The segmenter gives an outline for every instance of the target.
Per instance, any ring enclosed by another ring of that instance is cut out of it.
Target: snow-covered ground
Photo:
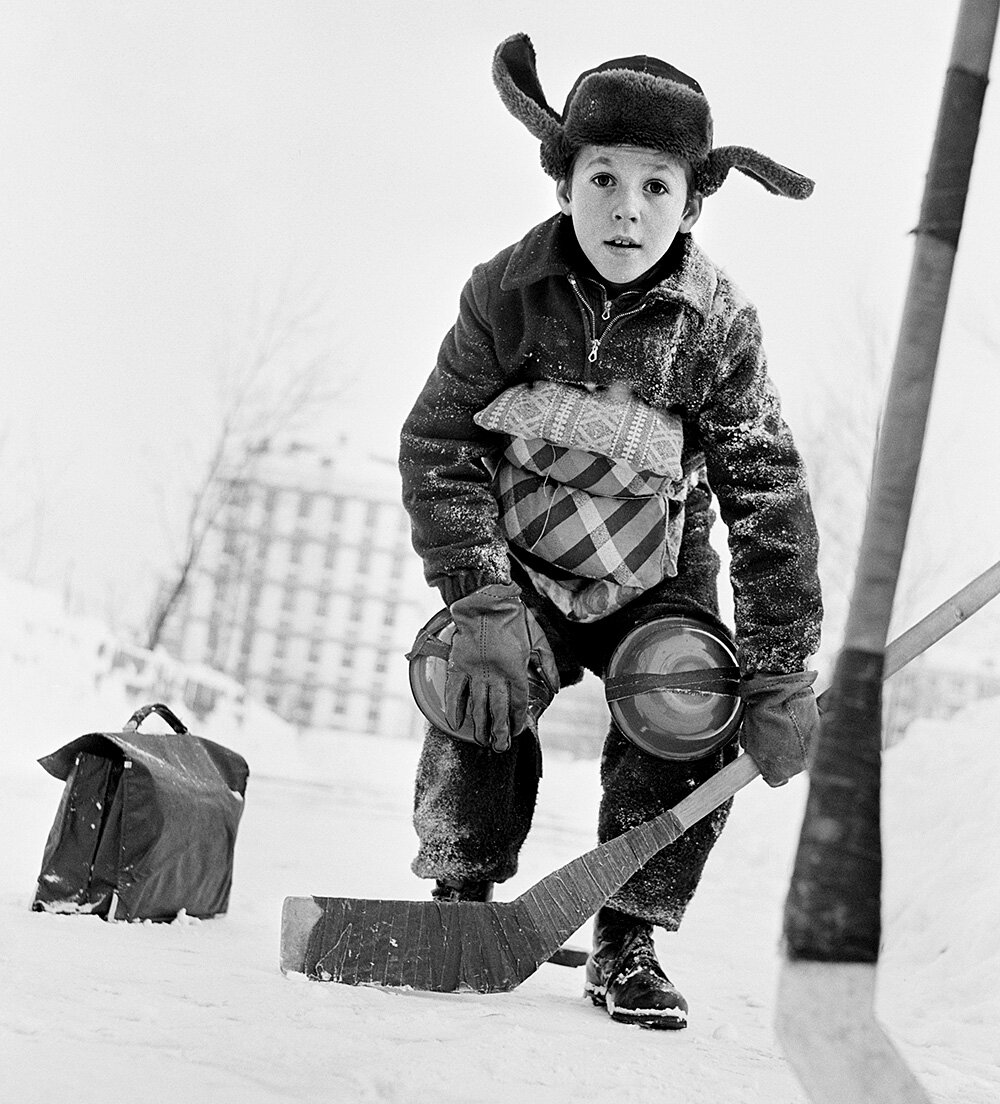
[[[280,906],[287,893],[424,898],[427,888],[407,871],[414,841],[407,814],[417,745],[357,736],[305,743],[272,716],[250,710],[242,724],[220,715],[193,729],[243,751],[252,766],[229,913],[222,919],[157,924],[107,924],[95,918],[32,913],[29,909],[44,843],[62,787],[33,761],[86,731],[119,728],[133,708],[114,678],[97,679],[94,657],[100,626],[63,619],[49,599],[0,580],[0,687],[2,691],[0,863],[0,1099],[16,1104],[142,1100],[146,1102],[477,1102],[747,1104],[792,1104],[804,1099],[783,1058],[772,1030],[781,909],[805,791],[802,779],[776,792],[757,781],[742,792],[681,932],[657,937],[662,960],[692,1006],[691,1026],[682,1033],[657,1033],[615,1024],[581,997],[582,971],[546,966],[511,994],[476,996],[323,985],[281,975],[277,966]],[[1000,840],[995,795],[1000,789],[1000,702],[986,702],[946,724],[921,725],[887,755],[883,817],[886,854],[885,949],[879,969],[879,1017],[935,1101],[945,1104],[993,1104],[1000,1099]],[[593,846],[598,764],[550,756],[521,873],[499,895],[512,898],[545,873]]]

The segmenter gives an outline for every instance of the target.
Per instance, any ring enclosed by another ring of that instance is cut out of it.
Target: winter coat
[[[736,635],[744,670],[797,671],[817,648],[822,610],[816,568],[818,542],[801,459],[781,415],[777,393],[767,374],[756,309],[687,235],[675,270],[635,302],[611,311],[602,332],[571,283],[571,221],[558,214],[475,270],[462,292],[459,317],[443,342],[436,365],[402,428],[400,459],[404,503],[411,517],[414,547],[423,560],[428,582],[440,588],[446,603],[481,586],[510,580],[508,545],[500,526],[490,478],[506,442],[502,436],[479,428],[472,418],[502,392],[519,382],[547,380],[594,387],[625,384],[640,401],[681,418],[684,432],[683,464],[704,452],[708,479],[729,532]]]

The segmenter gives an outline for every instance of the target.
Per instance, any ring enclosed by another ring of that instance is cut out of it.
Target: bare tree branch
[[[200,562],[208,536],[240,488],[252,475],[262,453],[274,440],[305,431],[347,384],[344,378],[332,383],[333,364],[329,346],[322,329],[323,301],[295,296],[286,280],[267,309],[262,311],[256,299],[242,340],[217,359],[219,417],[211,448],[198,478],[190,491],[180,553],[170,579],[155,598],[149,617],[145,644],[150,650],[160,643],[164,630],[186,592]]]

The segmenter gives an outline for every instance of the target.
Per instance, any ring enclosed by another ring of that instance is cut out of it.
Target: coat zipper
[[[600,340],[597,336],[596,316],[589,302],[581,290],[574,274],[569,274],[568,278],[580,306],[584,329],[585,337],[590,346],[590,350],[587,359],[589,364],[594,364],[597,360]],[[588,382],[589,371],[585,375],[585,382]]]
[[[640,312],[645,305],[645,298],[634,308],[611,319],[611,301],[602,287],[603,306],[601,316],[608,324],[601,335],[597,336],[597,322],[595,312],[579,286],[575,275],[569,274],[568,279],[582,308],[581,314],[584,324],[585,336],[590,346],[587,358],[589,364],[597,364],[601,344],[614,327],[626,319]]]

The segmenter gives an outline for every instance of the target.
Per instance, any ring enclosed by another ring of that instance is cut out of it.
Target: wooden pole
[[[881,696],[887,635],[920,462],[934,376],[997,25],[1000,0],[962,0],[916,234],[916,242],[845,635],[810,772],[810,791],[784,917],[785,955],[779,987],[777,1033],[792,1066],[814,1104],[845,1104],[871,1100],[894,1104],[916,1104],[929,1099],[873,1017],[875,973],[881,935],[881,844],[880,840]]]

